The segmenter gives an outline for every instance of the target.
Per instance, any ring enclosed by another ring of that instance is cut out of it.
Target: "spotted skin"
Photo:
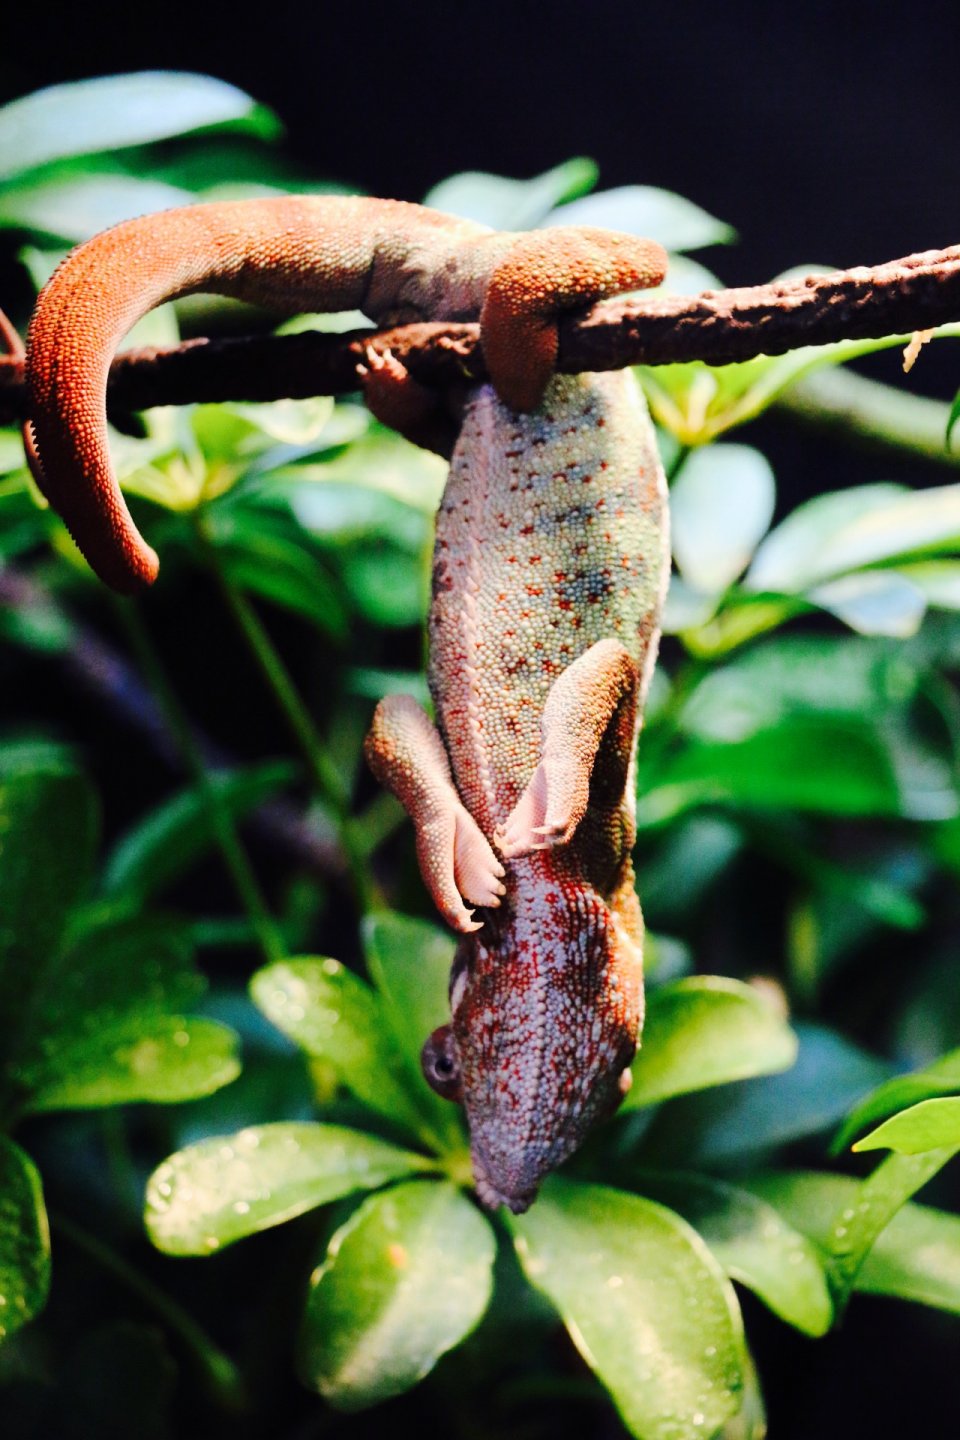
[[[439,729],[405,696],[379,706],[366,748],[371,765],[415,819],[421,872],[443,916],[462,934],[451,982],[451,1026],[430,1042],[438,1087],[466,1104],[478,1194],[487,1205],[525,1209],[543,1176],[580,1144],[593,1121],[616,1103],[642,1020],[641,920],[629,857],[634,835],[631,765],[642,703],[654,659],[667,565],[663,479],[644,402],[628,374],[555,378],[559,313],[660,281],[667,257],[653,241],[581,228],[506,234],[403,202],[353,197],[285,197],[194,206],[123,223],[71,252],[41,293],[30,328],[27,361],[28,408],[37,481],[101,579],[126,594],[154,580],[158,559],[134,526],[110,465],[104,395],[110,359],[123,336],[148,309],[170,298],[206,290],[263,304],[279,311],[361,309],[378,323],[478,319],[491,381],[469,396],[437,525],[429,680]],[[360,377],[376,412],[419,442],[442,450],[449,444],[450,423],[389,359],[370,355]]]
[[[477,1192],[486,1204],[524,1210],[544,1176],[580,1145],[594,1122],[617,1104],[642,1021],[642,923],[631,863],[635,826],[632,765],[639,720],[655,657],[668,563],[665,483],[644,401],[629,373],[553,378],[538,409],[524,416],[506,407],[489,386],[478,388],[467,406],[437,520],[430,630],[430,684],[438,727],[422,745],[410,744],[410,697],[390,697],[378,707],[368,751],[374,769],[405,803],[416,823],[421,869],[443,915],[462,932],[451,980],[451,1046],[460,1075],[459,1092],[467,1111]],[[473,863],[504,889],[474,915],[434,879],[457,868],[436,851],[436,808],[469,812],[479,830]],[[413,775],[431,798],[414,793]]]

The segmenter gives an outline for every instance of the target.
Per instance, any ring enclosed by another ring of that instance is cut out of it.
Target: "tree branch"
[[[921,330],[960,319],[960,245],[923,252],[881,265],[699,295],[619,299],[600,303],[587,316],[567,316],[561,321],[559,370],[569,373],[697,360],[717,365],[839,340],[875,338]],[[356,391],[356,366],[368,345],[391,349],[421,382],[437,386],[486,376],[477,324],[432,323],[410,325],[387,331],[357,330],[338,335],[305,332],[298,335],[190,340],[175,348],[130,351],[117,358],[110,372],[109,403],[127,412],[162,405],[233,400],[260,401]],[[0,424],[23,419],[25,402],[22,361],[0,357]]]

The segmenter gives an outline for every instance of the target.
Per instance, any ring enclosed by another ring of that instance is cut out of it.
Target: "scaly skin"
[[[558,313],[662,279],[666,256],[654,243],[586,228],[503,234],[413,205],[354,197],[293,197],[191,207],[121,224],[71,253],[41,294],[29,333],[27,384],[39,482],[98,575],[121,592],[133,592],[156,577],[157,557],[135,529],[109,464],[105,408],[106,375],[116,344],[142,314],[165,299],[205,290],[258,302],[286,312],[358,308],[380,323],[477,317],[492,384],[475,390],[468,402],[437,526],[430,677],[439,731],[408,696],[380,704],[366,745],[369,762],[414,818],[421,872],[441,912],[462,935],[451,979],[451,1021],[424,1048],[424,1068],[435,1087],[466,1104],[478,1193],[487,1205],[526,1209],[544,1175],[579,1146],[594,1120],[616,1104],[642,1021],[641,922],[630,859],[634,833],[631,760],[656,644],[667,566],[664,483],[645,406],[629,375],[555,377]],[[387,357],[371,356],[361,375],[372,409],[419,442],[438,446],[448,427],[434,402]]]
[[[429,1079],[466,1104],[477,1190],[487,1205],[527,1209],[543,1176],[577,1148],[597,1118],[616,1107],[642,1022],[642,924],[630,857],[635,835],[632,762],[640,714],[655,656],[668,563],[665,483],[644,402],[631,376],[616,374],[554,378],[536,412],[518,416],[482,386],[468,403],[436,526],[429,677],[440,734],[406,696],[381,702],[367,747],[371,765],[414,815],[423,874],[445,918],[463,932],[451,979],[451,1025],[433,1036],[424,1059]],[[473,918],[463,899],[484,908]]]

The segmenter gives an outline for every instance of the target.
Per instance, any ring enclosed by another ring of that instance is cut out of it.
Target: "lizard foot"
[[[520,858],[533,852],[567,844],[572,838],[582,812],[576,774],[561,775],[545,756],[539,764],[532,778],[503,826],[495,832],[494,840],[500,853],[507,859]]]

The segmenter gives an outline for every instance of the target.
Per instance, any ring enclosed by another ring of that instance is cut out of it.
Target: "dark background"
[[[271,0],[259,12],[178,0],[165,4],[20,5],[2,0],[0,102],[65,79],[143,68],[187,68],[228,79],[276,109],[287,124],[289,150],[319,174],[389,196],[418,200],[432,183],[453,171],[476,168],[527,177],[577,153],[597,159],[604,187],[642,181],[687,195],[738,229],[740,245],[703,257],[730,284],[759,282],[795,264],[868,264],[960,241],[960,14],[948,4],[830,5],[587,3],[310,4]],[[748,1314],[770,1406],[772,1435],[783,1440],[889,1433],[951,1434],[938,1410],[954,1395],[959,1322],[910,1306],[857,1299],[840,1334],[814,1345],[789,1334],[748,1302]],[[781,483],[781,509],[804,494],[880,478],[943,484],[950,474],[917,461],[893,463],[839,447],[774,416],[743,432],[770,455]],[[943,344],[927,352],[906,384],[947,398],[960,384],[960,351]],[[889,355],[871,361],[870,373],[895,378],[897,362]]]

